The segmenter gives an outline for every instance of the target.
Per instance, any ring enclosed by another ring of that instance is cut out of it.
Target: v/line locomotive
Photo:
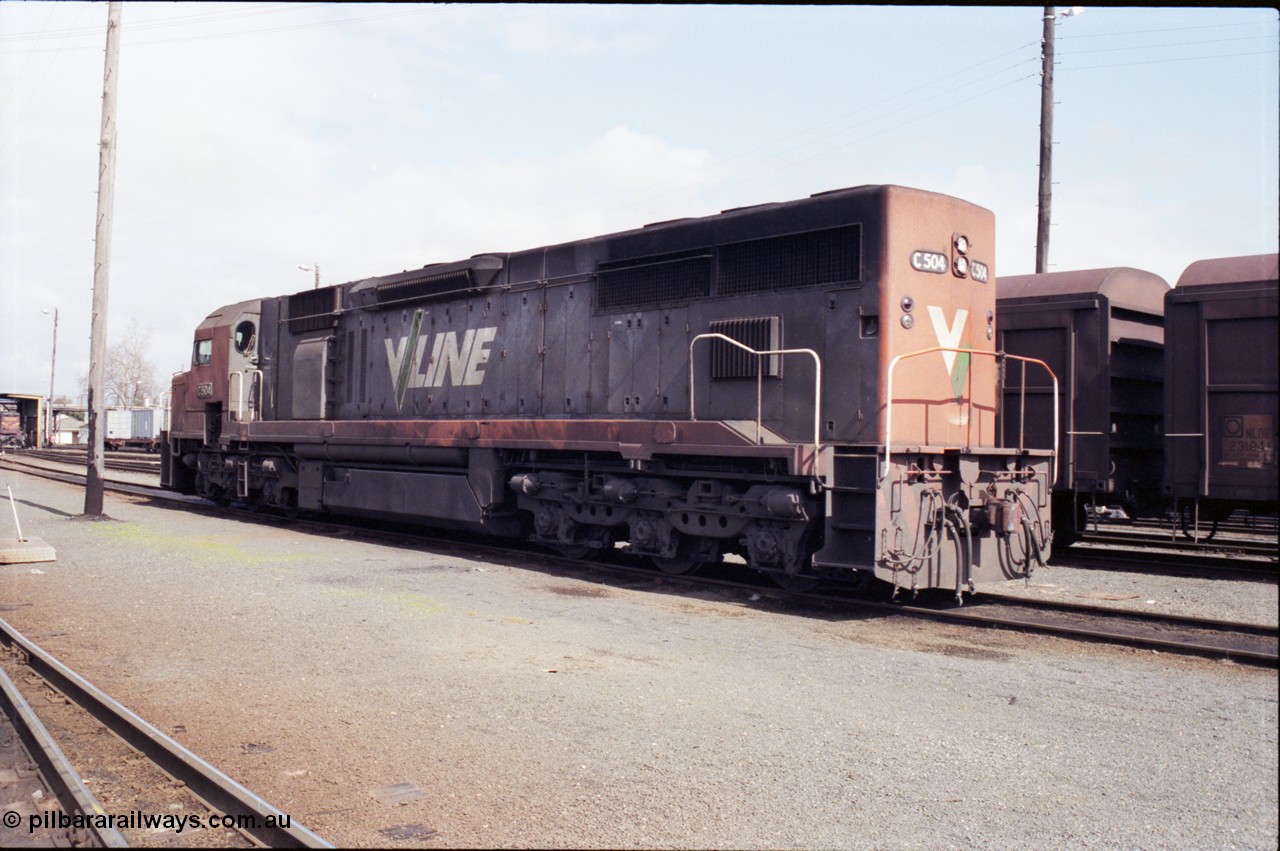
[[[896,186],[865,186],[646,226],[640,229],[513,253],[495,254],[220,308],[196,328],[192,369],[175,377],[162,483],[173,489],[280,509],[360,515],[528,538],[565,552],[588,554],[619,543],[675,574],[733,554],[786,587],[803,587],[823,578],[884,581],[902,589],[972,589],[974,582],[1024,576],[1050,554],[1049,504],[1055,453],[997,444],[998,376],[1007,366],[994,349],[994,217],[989,211],[955,198]]]

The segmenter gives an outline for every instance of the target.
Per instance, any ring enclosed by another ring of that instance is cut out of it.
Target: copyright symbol
[[[21,822],[21,816],[16,812],[11,810],[5,812],[3,818],[4,825],[9,828],[17,828]]]

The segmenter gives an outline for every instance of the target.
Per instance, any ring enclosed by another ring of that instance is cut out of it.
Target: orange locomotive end
[[[1050,498],[1054,452],[1000,447],[997,426],[1000,376],[1008,368],[1048,371],[1042,363],[1009,359],[995,348],[994,214],[958,199],[897,187],[885,187],[880,263],[879,433],[873,478],[865,451],[835,449],[829,495],[826,546],[814,556],[815,567],[831,570],[855,566],[859,551],[872,555],[874,576],[902,588],[972,588],[975,582],[1024,577],[1050,556]],[[864,515],[863,529],[841,528],[839,517]]]

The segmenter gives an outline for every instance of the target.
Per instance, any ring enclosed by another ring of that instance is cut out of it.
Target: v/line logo
[[[954,319],[949,325],[941,308],[934,305],[928,305],[928,311],[935,334],[941,347],[950,349],[961,348],[964,325],[969,311],[963,308],[957,309]],[[970,363],[970,354],[944,350],[941,354],[950,377],[954,394],[957,398],[962,397]]]
[[[431,387],[441,387],[449,383],[458,386],[478,386],[484,381],[484,366],[492,355],[488,347],[496,338],[497,327],[487,327],[465,330],[460,341],[456,330],[434,334],[422,333],[424,310],[420,309],[414,313],[408,334],[397,341],[387,338],[385,342],[389,370],[395,389],[397,407],[401,407],[407,390]],[[430,358],[426,357],[429,342],[431,346]]]

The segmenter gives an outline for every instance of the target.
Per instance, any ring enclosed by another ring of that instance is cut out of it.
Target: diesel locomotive
[[[903,589],[972,589],[974,582],[1023,577],[1050,555],[1050,488],[1055,476],[1056,449],[1032,448],[1021,433],[1000,444],[997,418],[1004,375],[1048,369],[1033,358],[1006,357],[995,348],[995,230],[992,212],[956,198],[898,186],[865,186],[512,253],[493,254],[218,308],[196,328],[191,369],[174,377],[161,483],[171,489],[281,510],[349,514],[528,538],[564,552],[586,554],[620,544],[675,574],[730,556],[792,588],[824,579],[886,582]]]

